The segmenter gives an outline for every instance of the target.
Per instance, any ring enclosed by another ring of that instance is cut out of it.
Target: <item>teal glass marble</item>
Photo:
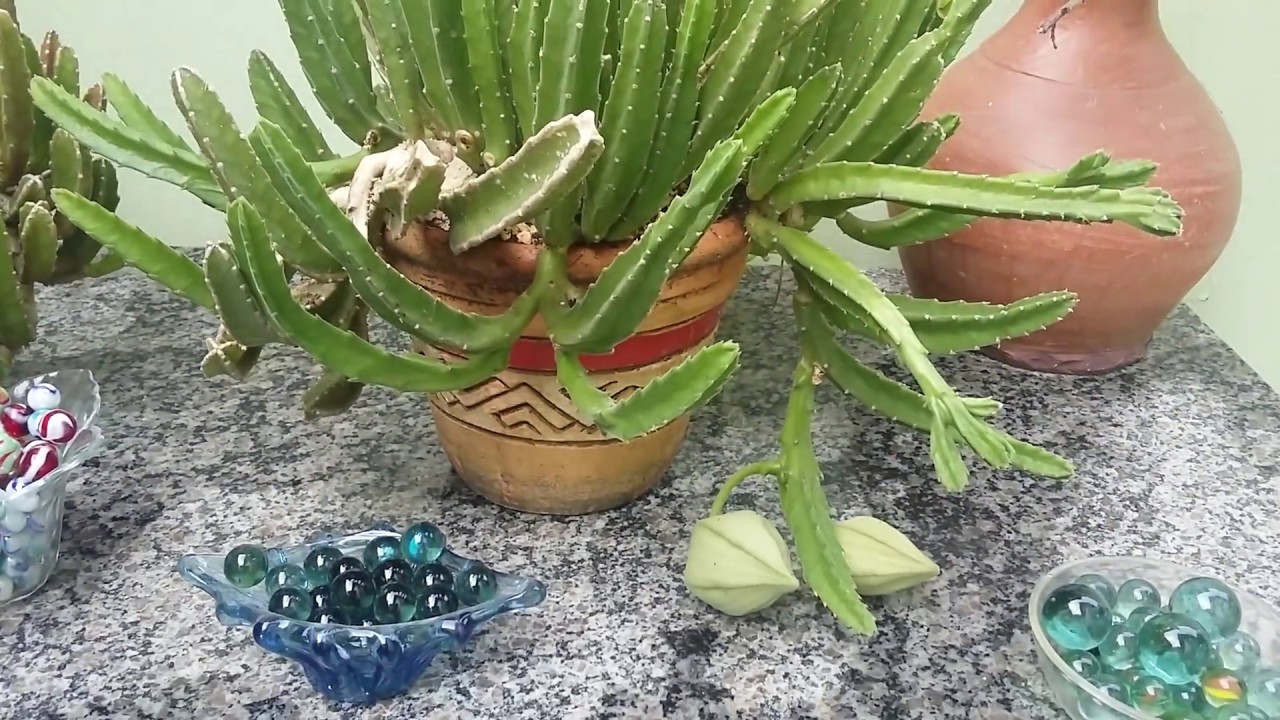
[[[1248,687],[1248,703],[1264,711],[1273,716],[1280,716],[1280,670],[1268,667],[1258,669],[1247,679]]]
[[[372,568],[384,561],[393,558],[400,557],[400,542],[395,536],[383,536],[370,541],[363,550],[363,561],[366,568]]]
[[[327,584],[313,588],[310,592],[312,598],[313,608],[313,614],[323,611],[328,611],[333,608],[332,593],[331,587]]]
[[[1158,607],[1148,606],[1144,606],[1133,609],[1126,619],[1126,627],[1132,631],[1137,633],[1150,618],[1163,612]]]
[[[1202,688],[1198,682],[1194,682],[1178,685],[1169,685],[1168,689],[1171,702],[1171,711],[1167,713],[1177,717],[1189,717],[1202,716],[1207,712],[1214,710],[1204,700]]]
[[[473,606],[486,602],[494,597],[497,591],[497,581],[494,572],[481,562],[471,562],[455,578],[454,592],[462,606]]]
[[[1176,587],[1169,598],[1169,609],[1173,612],[1182,614],[1197,620],[1214,640],[1234,634],[1239,628],[1242,614],[1240,602],[1235,592],[1223,582],[1214,578],[1204,577],[1197,577],[1186,580]]]
[[[1112,670],[1127,670],[1137,666],[1137,637],[1135,633],[1123,625],[1113,626],[1095,650],[1100,661],[1108,668]]]
[[[451,589],[435,587],[420,595],[417,602],[417,611],[414,619],[421,620],[430,619],[450,614],[458,610],[460,605],[459,601],[455,593]]]
[[[444,534],[435,524],[428,522],[420,522],[408,528],[403,534],[400,540],[400,550],[404,558],[415,564],[419,565],[436,562],[442,554],[446,546],[446,539]]]
[[[417,611],[417,599],[408,586],[401,583],[391,583],[378,588],[373,606],[373,619],[380,624],[394,624],[413,620]]]
[[[333,571],[334,566],[343,558],[342,552],[333,546],[319,546],[310,551],[304,559],[301,565],[312,588],[327,584],[337,575]]]
[[[289,563],[271,568],[268,572],[265,581],[267,592],[272,593],[283,587],[291,587],[306,590],[310,590],[312,586],[308,580],[306,573],[300,565]]]
[[[1206,716],[1208,720],[1271,720],[1272,716],[1265,711],[1249,703],[1236,703],[1216,709],[1213,714]]]
[[[240,588],[251,588],[262,582],[266,577],[268,570],[268,566],[265,548],[259,545],[251,544],[242,544],[235,547],[225,555],[224,566],[224,575],[231,584]]]
[[[1111,618],[1111,623],[1113,627],[1118,626],[1124,626],[1127,619],[1122,615],[1118,613],[1113,612]]]
[[[1075,583],[1070,583],[1053,590],[1047,597],[1040,609],[1045,632],[1054,643],[1065,649],[1090,650],[1096,647],[1111,629],[1111,611],[1104,598],[1091,587]]]
[[[1094,573],[1084,574],[1075,579],[1074,583],[1084,585],[1092,588],[1103,598],[1108,607],[1115,607],[1117,600],[1117,589],[1114,583],[1106,577],[1100,574]]]
[[[1167,683],[1160,678],[1147,674],[1139,674],[1130,685],[1130,705],[1152,715],[1161,716],[1174,707]]]
[[[1160,591],[1150,582],[1140,578],[1132,578],[1122,583],[1117,590],[1116,595],[1115,610],[1128,617],[1135,610],[1142,607],[1159,608],[1163,605]]]
[[[275,613],[293,620],[305,621],[310,619],[313,608],[311,597],[308,591],[292,587],[281,587],[272,593],[268,602],[268,608],[269,612]]]
[[[1261,659],[1261,650],[1258,642],[1250,633],[1240,630],[1214,643],[1218,653],[1221,667],[1248,675],[1258,667]]]
[[[330,608],[323,610],[314,610],[308,621],[322,625],[347,625],[335,609]]]
[[[1222,668],[1211,668],[1201,675],[1200,684],[1204,698],[1207,704],[1216,708],[1236,703],[1247,701],[1247,689],[1245,680],[1236,672]]]
[[[441,563],[431,563],[420,567],[415,570],[412,580],[411,587],[420,594],[431,588],[443,588],[452,590],[454,583],[453,573]]]
[[[1101,673],[1089,679],[1090,685],[1099,692],[1125,705],[1130,703],[1131,697],[1129,684],[1121,677],[1115,674],[1107,673]],[[1079,708],[1082,716],[1090,720],[1115,720],[1116,713],[1087,695],[1082,695],[1079,702]]]
[[[332,583],[330,587],[333,606],[343,614],[351,618],[364,618],[372,609],[375,600],[377,588],[371,575],[364,570],[354,570],[340,574]]]
[[[380,563],[372,570],[372,575],[375,582],[379,587],[394,583],[405,585],[409,585],[413,575],[413,566],[405,560],[400,558],[391,558]]]
[[[1139,664],[1148,673],[1170,684],[1183,684],[1198,679],[1202,673],[1218,660],[1209,634],[1195,619],[1178,613],[1161,613],[1147,621],[1137,635]]]
[[[331,581],[343,573],[367,570],[364,564],[359,558],[343,555],[331,568]]]
[[[1078,650],[1063,650],[1060,655],[1065,662],[1078,674],[1084,678],[1088,679],[1104,671],[1103,665],[1099,658],[1090,652]]]

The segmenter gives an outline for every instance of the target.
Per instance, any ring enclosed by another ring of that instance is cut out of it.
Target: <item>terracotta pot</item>
[[[910,287],[920,297],[1005,303],[1048,290],[1069,289],[1081,297],[1074,313],[1043,331],[988,349],[988,354],[1014,366],[1052,372],[1096,375],[1141,360],[1154,331],[1215,262],[1232,234],[1241,202],[1241,169],[1236,147],[1215,105],[1169,43],[1160,25],[1157,0],[1098,0],[1078,7],[1059,22],[1056,34],[1057,50],[1036,28],[1062,4],[1062,0],[1027,0],[1014,18],[970,55],[950,67],[925,110],[925,117],[959,112],[962,125],[929,165],[939,168],[996,175],[1067,167],[1083,156],[1102,148],[1116,159],[1151,159],[1160,166],[1151,184],[1165,188],[1186,211],[1184,234],[1175,238],[1158,238],[1121,224],[1091,225],[984,219],[948,238],[899,251]]]
[[[621,506],[646,493],[660,481],[683,442],[689,422],[688,415],[632,442],[609,440],[584,420],[556,380],[553,351],[542,317],[535,317],[513,348],[508,369],[486,383],[462,391],[436,394],[429,398],[441,444],[454,469],[467,484],[494,503],[522,511],[563,515],[591,513]],[[748,244],[740,218],[727,218],[714,224],[665,286],[657,303],[634,335],[606,355],[583,356],[582,361],[599,387],[616,396],[634,391],[713,340],[722,309],[737,286],[746,267]],[[505,310],[532,281],[538,247],[522,242],[489,242],[457,257],[449,250],[445,232],[419,224],[387,247],[387,257],[394,267],[453,306],[479,313],[496,314]],[[569,278],[585,288],[626,246],[578,246],[569,252]],[[440,358],[457,357],[441,348],[420,348]]]

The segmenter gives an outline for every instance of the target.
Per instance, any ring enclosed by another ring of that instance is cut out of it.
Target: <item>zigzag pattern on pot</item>
[[[583,421],[572,402],[560,387],[554,375],[546,375],[506,372],[478,386],[459,391],[436,394],[431,399],[440,410],[459,420],[492,432],[547,442],[567,443],[582,442],[596,443],[606,439],[599,430]],[[641,386],[614,378],[598,386],[620,402]]]

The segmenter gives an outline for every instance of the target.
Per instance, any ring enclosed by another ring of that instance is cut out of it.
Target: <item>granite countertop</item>
[[[1015,371],[978,356],[942,358],[940,368],[959,388],[1004,399],[1003,426],[1076,460],[1079,478],[1069,485],[977,468],[968,492],[946,495],[932,475],[925,439],[823,392],[815,422],[817,449],[838,515],[874,514],[902,529],[943,568],[940,578],[909,593],[872,603],[881,628],[870,640],[845,633],[807,590],[753,617],[729,619],[687,595],[680,578],[688,533],[732,468],[772,453],[794,355],[788,306],[775,301],[775,269],[753,269],[724,324],[724,334],[746,340],[744,365],[729,388],[701,414],[662,487],[625,509],[576,519],[521,515],[484,502],[456,482],[436,442],[424,400],[375,389],[347,416],[306,425],[298,398],[316,371],[300,353],[272,352],[246,384],[202,378],[198,365],[215,320],[134,274],[42,293],[41,340],[24,354],[16,375],[76,367],[92,369],[102,384],[109,445],[103,456],[72,479],[58,570],[38,594],[0,612],[0,718],[51,718],[412,718],[485,719],[706,718],[793,719],[1060,718],[1039,675],[1025,607],[1033,581],[1059,562],[1096,553],[1152,554],[1216,568],[1261,596],[1280,602],[1280,512],[1275,485],[1280,454],[1280,399],[1190,312],[1181,310],[1161,329],[1147,362],[1106,378],[1053,377]],[[331,705],[313,691],[295,667],[257,648],[246,629],[227,629],[214,620],[212,600],[178,578],[174,562],[186,551],[222,551],[244,538],[298,542],[320,526],[355,532],[383,519],[402,527],[422,518],[437,520],[464,554],[504,558],[500,568],[545,579],[550,593],[542,607],[502,619],[475,640],[470,653],[439,659],[431,677],[408,695],[368,709]],[[752,506],[780,520],[775,494],[759,480],[738,491],[732,507]]]

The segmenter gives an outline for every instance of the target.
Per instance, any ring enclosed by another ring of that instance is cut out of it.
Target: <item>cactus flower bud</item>
[[[836,524],[836,534],[859,594],[865,596],[885,595],[916,586],[936,577],[940,571],[938,566],[918,549],[899,531],[883,521],[870,516],[857,516]]]
[[[735,616],[741,616],[767,608],[784,595],[797,589],[799,582],[793,572],[789,550],[774,524],[756,512],[744,510],[710,516],[699,521],[692,532],[684,575],[684,583],[695,596],[724,613]]]

